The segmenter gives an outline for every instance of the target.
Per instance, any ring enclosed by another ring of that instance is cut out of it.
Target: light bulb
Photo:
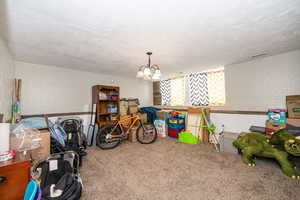
[[[151,71],[149,67],[146,67],[144,70],[144,75],[146,76],[151,75]]]
[[[139,70],[137,73],[136,77],[139,78],[143,78],[144,74],[143,71]]]

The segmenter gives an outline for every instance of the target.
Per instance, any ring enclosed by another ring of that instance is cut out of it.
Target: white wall
[[[20,62],[15,62],[16,68],[16,77],[22,79],[21,110],[22,114],[32,114],[66,112],[74,112],[89,111],[91,102],[91,96],[92,94],[91,89],[93,85],[115,85],[120,86],[120,97],[134,97],[139,98],[142,106],[148,106],[153,104],[152,91],[152,82],[142,80],[134,78],[127,78],[115,76],[72,70],[53,66],[49,66]]]
[[[300,50],[296,51],[288,52],[283,54],[262,58],[247,62],[225,66],[226,97],[226,109],[261,111],[265,111],[269,108],[285,108],[285,97],[288,95],[300,95]]]
[[[267,115],[250,115],[232,114],[212,113],[211,116],[211,122],[217,126],[217,132],[221,132],[222,128],[223,125],[224,127],[224,131],[227,132],[233,132],[237,133],[244,132],[249,132],[250,125],[251,126],[259,126],[263,127],[265,126],[265,122],[268,118]]]
[[[237,110],[260,111],[267,111],[268,108],[286,108],[285,101],[285,95],[300,95],[300,50],[258,59],[252,61],[225,66],[226,102],[226,106],[217,109]],[[248,131],[251,125],[264,126],[267,119],[267,115],[247,115],[227,114],[213,113],[211,117],[212,121],[220,128],[223,124],[225,132],[237,132]]]
[[[15,71],[14,64],[12,57],[8,49],[4,40],[0,37],[0,113],[4,113],[4,120],[8,120],[9,119],[11,115],[12,99],[14,84],[13,80]]]

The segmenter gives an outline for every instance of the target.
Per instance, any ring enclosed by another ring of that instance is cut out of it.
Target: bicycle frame
[[[116,138],[122,138],[126,135],[128,135],[130,131],[136,123],[137,122],[139,121],[143,129],[145,130],[142,122],[140,117],[138,115],[134,115],[134,116],[127,117],[123,119],[117,121],[113,128],[110,132],[111,133],[107,134],[107,138],[111,139]],[[124,122],[129,121],[127,120],[132,120],[132,121],[129,126],[129,128],[125,131],[123,126]],[[117,135],[112,135],[112,133],[116,130],[118,126],[119,126],[121,130],[121,134]]]

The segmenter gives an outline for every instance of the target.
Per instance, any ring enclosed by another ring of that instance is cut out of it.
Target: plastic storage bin
[[[183,124],[184,126],[184,122],[185,123],[183,118],[169,118],[168,120],[168,124],[173,125],[182,125]]]
[[[176,129],[168,127],[168,135],[169,137],[178,138],[179,133],[185,130],[183,129],[185,128],[177,129]]]
[[[109,104],[107,107],[107,112],[110,113],[116,113],[117,111],[117,107],[113,104]]]
[[[185,130],[185,120],[181,118],[169,118],[168,121],[167,126],[168,124],[168,136],[176,138],[178,138],[178,134],[183,131]]]

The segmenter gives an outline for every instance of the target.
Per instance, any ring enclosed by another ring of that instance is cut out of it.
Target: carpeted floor
[[[239,155],[227,153],[219,153],[213,152],[212,148],[206,145],[191,145],[178,143],[173,139],[165,139],[159,138],[155,143],[148,145],[144,145],[137,143],[124,142],[118,147],[112,150],[102,150],[94,146],[88,150],[88,156],[84,158],[81,174],[84,184],[84,190],[82,199],[91,200],[101,199],[102,200],[158,200],[162,199],[177,200],[224,200],[254,199],[257,200],[293,200],[300,199],[300,181],[291,179],[282,174],[278,165],[274,161],[257,159],[257,167],[249,167],[243,164]]]

